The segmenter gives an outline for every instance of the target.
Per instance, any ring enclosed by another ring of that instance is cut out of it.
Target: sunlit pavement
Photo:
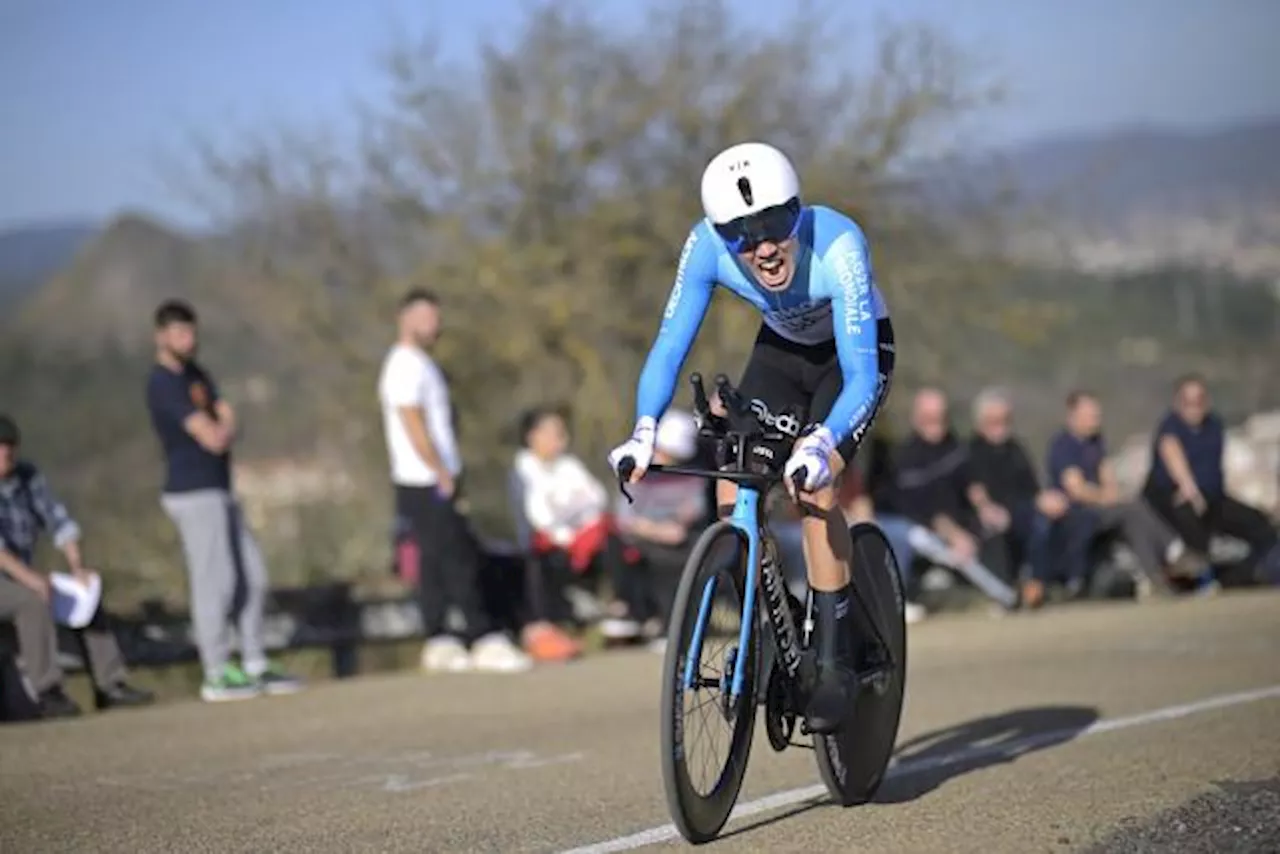
[[[210,706],[193,702],[0,729],[0,851],[491,852],[615,851],[685,845],[669,827],[658,765],[659,656],[640,651],[596,655],[584,661],[515,676],[399,674],[318,685],[303,695]],[[1280,593],[1256,592],[1138,606],[1126,603],[1075,607],[999,619],[978,615],[934,620],[910,628],[910,674],[897,763],[875,804],[843,810],[822,802],[812,754],[800,748],[775,755],[759,732],[737,817],[712,849],[730,851],[1024,852],[1101,850],[1268,850],[1263,831],[1275,832],[1280,752]]]

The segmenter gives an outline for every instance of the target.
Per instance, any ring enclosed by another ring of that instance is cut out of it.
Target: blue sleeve
[[[181,425],[196,409],[186,385],[182,378],[172,374],[155,372],[148,383],[147,397],[149,406],[161,419]]]
[[[708,230],[701,223],[692,229],[682,250],[674,284],[664,310],[663,320],[640,375],[637,392],[637,420],[645,417],[660,418],[669,405],[674,395],[677,376],[686,358],[707,311],[715,285],[718,260],[718,251]]]
[[[848,230],[837,238],[824,256],[833,277],[831,300],[835,344],[842,375],[842,388],[823,425],[833,433],[837,444],[864,428],[874,414],[879,390],[879,363],[877,321],[872,298],[874,279],[866,240],[859,230]]]

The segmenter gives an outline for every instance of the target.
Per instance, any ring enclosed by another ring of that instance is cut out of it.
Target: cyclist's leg
[[[815,647],[818,654],[818,678],[806,714],[808,724],[815,732],[831,732],[840,725],[856,695],[855,662],[852,640],[849,563],[852,549],[849,527],[832,486],[819,491],[807,502],[803,531],[810,586],[814,593],[815,619]],[[838,364],[833,363],[825,369],[814,394],[811,421],[817,422],[826,416],[844,384]],[[880,408],[888,394],[893,364],[893,335],[887,321],[882,321],[880,331],[881,348],[876,410]],[[860,432],[847,438],[833,453],[831,461],[834,480],[857,451],[858,445],[871,426],[870,419]]]
[[[876,402],[869,419],[857,433],[846,438],[831,455],[832,483],[807,498],[804,522],[806,557],[811,588],[817,593],[841,593],[846,590],[851,578],[848,562],[851,555],[849,525],[838,503],[835,485],[844,469],[855,454],[864,436],[868,435],[875,419],[889,392],[894,360],[892,327],[887,319],[879,321],[878,330],[880,352]],[[817,423],[826,417],[843,387],[843,377],[834,356],[830,363],[822,368],[813,393],[810,422]]]

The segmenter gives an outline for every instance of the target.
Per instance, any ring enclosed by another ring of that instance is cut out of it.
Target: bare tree
[[[591,461],[628,426],[633,382],[656,325],[685,234],[698,215],[697,178],[709,157],[732,141],[768,139],[793,155],[815,200],[859,216],[872,235],[875,262],[895,309],[917,318],[923,331],[905,368],[942,360],[930,323],[953,324],[965,314],[966,301],[952,299],[941,313],[935,300],[958,282],[972,291],[993,269],[983,258],[966,257],[921,200],[927,191],[900,178],[910,157],[939,130],[990,101],[995,94],[944,35],[921,25],[881,25],[859,74],[827,59],[849,52],[835,9],[801,5],[785,27],[761,33],[725,27],[732,10],[723,0],[656,3],[638,33],[603,26],[583,7],[550,5],[531,13],[512,46],[482,45],[478,71],[448,67],[431,40],[405,39],[384,55],[391,106],[362,111],[362,155],[358,163],[340,161],[327,146],[286,133],[198,153],[204,175],[222,187],[244,225],[238,230],[242,263],[262,280],[263,296],[288,310],[339,375],[368,385],[380,354],[378,330],[396,293],[411,282],[428,283],[444,295],[451,327],[439,347],[451,375],[478,480],[496,478],[509,459],[510,428],[521,408],[548,398],[570,401],[580,448]],[[725,297],[712,310],[692,358],[709,369],[735,370],[744,358],[758,322],[747,308]]]

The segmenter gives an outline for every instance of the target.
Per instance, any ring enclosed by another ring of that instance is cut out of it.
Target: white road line
[[[1013,753],[1047,742],[1060,742],[1177,719],[1208,711],[1267,699],[1280,698],[1280,684],[1268,687],[1218,696],[1132,715],[1101,720],[1081,730],[1071,728],[1031,735],[1022,739],[997,745],[972,747],[942,756],[891,765],[885,779],[902,778],[948,765],[993,755]],[[680,838],[678,832],[672,823],[633,834],[564,851],[560,854],[606,854],[631,850]],[[818,784],[779,792],[751,801],[738,804],[731,815],[731,821],[827,796],[825,785]]]

